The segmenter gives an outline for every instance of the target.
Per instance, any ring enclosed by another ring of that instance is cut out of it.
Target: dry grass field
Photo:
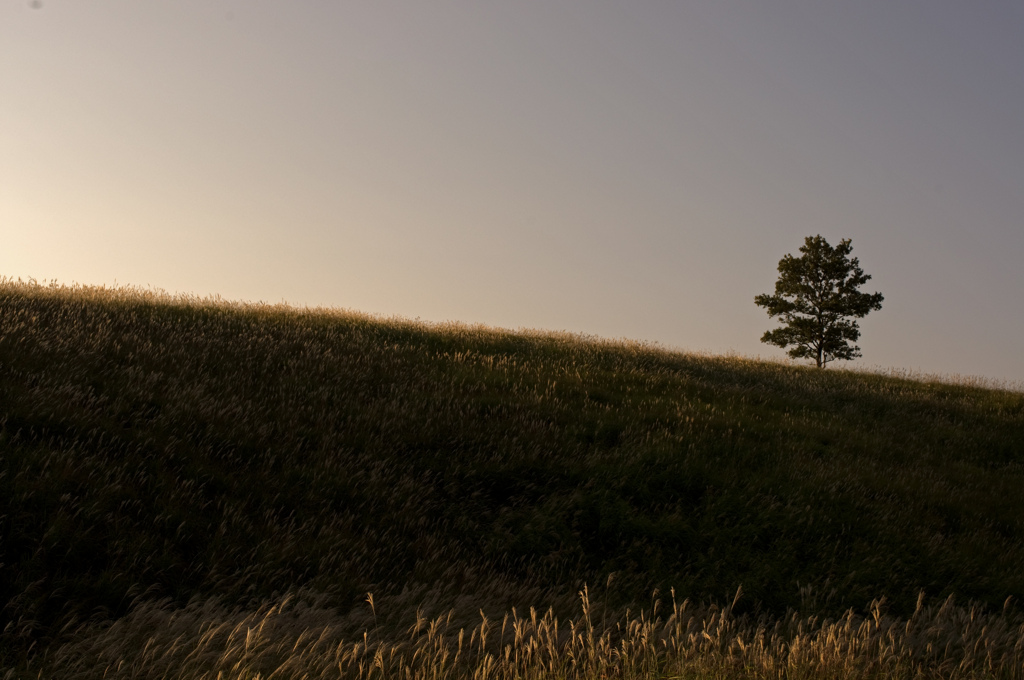
[[[48,286],[2,280],[0,295],[0,678],[711,678],[1024,677],[1024,492],[1024,394],[1010,389],[673,352],[645,345],[547,333],[380,319],[348,312],[178,297],[143,290]]]

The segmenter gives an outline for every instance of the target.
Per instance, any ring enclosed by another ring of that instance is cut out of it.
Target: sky
[[[870,280],[862,290],[885,294],[884,307],[861,321],[863,357],[851,366],[1024,381],[1024,4],[1015,0],[699,1],[345,2],[338,0],[0,0],[0,275],[66,283],[132,285],[233,299],[343,308],[381,315],[628,338],[688,351],[782,358],[785,351],[758,341],[775,324],[752,298],[773,289],[779,259],[819,233],[834,244],[847,237]]]

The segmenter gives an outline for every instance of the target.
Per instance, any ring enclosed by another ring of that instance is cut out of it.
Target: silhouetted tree
[[[834,249],[822,236],[806,237],[800,258],[787,254],[778,264],[779,277],[775,285],[775,295],[762,294],[755,297],[755,304],[765,308],[770,317],[779,317],[784,326],[764,333],[760,341],[784,348],[792,346],[788,353],[790,357],[814,359],[818,368],[824,368],[827,363],[836,359],[849,360],[861,356],[859,346],[848,344],[859,339],[860,331],[855,318],[862,318],[871,311],[880,309],[883,298],[881,293],[866,294],[857,289],[872,277],[862,272],[857,258],[849,259],[852,248],[850,239],[843,239]]]

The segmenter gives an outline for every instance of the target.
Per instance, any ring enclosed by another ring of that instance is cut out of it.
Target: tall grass
[[[561,621],[553,611],[512,611],[493,621],[481,612],[475,623],[457,622],[450,611],[428,619],[419,609],[403,633],[383,638],[370,620],[340,616],[316,603],[288,597],[251,611],[227,609],[212,601],[194,601],[182,609],[163,603],[144,603],[116,622],[83,628],[73,640],[36,661],[37,677],[73,680],[78,678],[216,680],[224,678],[388,678],[528,680],[546,678],[765,678],[1024,678],[1024,619],[953,605],[952,599],[927,605],[922,597],[907,620],[887,615],[882,602],[873,602],[866,617],[849,612],[835,619],[800,616],[794,612],[779,618],[735,616],[733,606],[697,606],[672,599],[662,612],[659,607],[609,620],[594,608],[584,590],[577,615]]]
[[[573,604],[577,591],[615,576],[601,600],[617,624],[594,629],[614,642],[655,588],[705,603],[729,601],[741,584],[746,594],[728,614],[736,626],[780,626],[772,650],[790,649],[794,624],[812,632],[884,597],[893,621],[920,620],[918,594],[943,603],[951,593],[969,604],[945,609],[942,620],[985,619],[989,630],[1018,630],[1011,614],[997,614],[1007,597],[1024,595],[1024,395],[1010,390],[673,352],[637,343],[446,324],[429,325],[344,312],[171,296],[151,291],[39,285],[0,281],[0,667],[75,658],[69,667],[94,668],[86,658],[121,634],[125,663],[165,663],[213,630],[198,620],[238,623],[274,610],[274,627],[296,615],[298,603],[280,609],[284,592],[316,593],[302,628],[338,641],[363,635],[338,623],[365,610],[365,592],[376,594],[378,620],[361,628],[378,643],[399,646],[394,631],[421,606],[456,610],[455,621],[473,637],[466,611],[502,620],[506,612],[552,609],[545,625],[582,625]],[[127,630],[152,630],[152,644],[120,633]],[[221,645],[224,628],[202,645]]]

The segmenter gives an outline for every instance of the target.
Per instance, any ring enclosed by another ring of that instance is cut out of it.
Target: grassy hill
[[[204,616],[242,622],[288,599],[309,616],[332,616],[339,636],[368,628],[383,641],[408,623],[456,609],[456,617],[552,607],[549,617],[573,617],[584,585],[606,620],[626,621],[646,606],[644,625],[655,625],[654,600],[705,603],[701,621],[818,621],[874,612],[892,617],[952,616],[949,607],[970,600],[989,613],[987,636],[1002,625],[1009,637],[999,643],[1024,655],[1024,634],[1008,600],[1024,594],[1024,393],[663,351],[643,344],[378,319],[345,312],[174,298],[142,291],[38,286],[5,280],[0,287],[0,667],[52,663],[77,640],[98,639],[145,610],[149,621],[189,621],[198,641]],[[99,652],[74,647],[79,670]]]

